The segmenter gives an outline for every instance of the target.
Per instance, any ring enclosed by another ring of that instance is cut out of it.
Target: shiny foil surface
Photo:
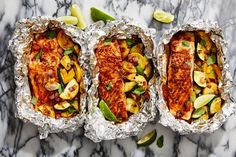
[[[28,73],[26,56],[25,54],[30,52],[34,34],[42,33],[49,29],[59,28],[64,30],[67,35],[70,36],[73,41],[81,46],[81,56],[78,62],[82,68],[85,72],[83,78],[85,89],[87,89],[88,83],[88,78],[86,72],[86,64],[85,66],[86,58],[86,54],[85,56],[86,48],[84,47],[85,39],[85,34],[79,29],[71,25],[66,25],[62,22],[57,21],[55,18],[43,16],[41,17],[36,17],[24,19],[21,20],[16,24],[16,28],[11,40],[9,42],[9,48],[12,52],[16,58],[15,69],[15,79],[16,87],[15,96],[15,100],[17,111],[16,116],[25,121],[26,122],[30,122],[38,126],[41,139],[47,137],[49,133],[65,132],[69,132],[74,131],[83,125],[85,116],[86,106],[86,93],[80,94],[80,113],[72,118],[64,118],[56,119],[48,117],[39,112],[35,111],[31,103],[31,95],[28,77]]]
[[[208,20],[199,20],[176,27],[165,32],[162,37],[157,47],[157,55],[158,65],[157,67],[160,74],[160,79],[158,79],[158,92],[159,98],[157,102],[157,106],[160,113],[160,119],[159,121],[162,125],[170,127],[172,130],[177,131],[181,134],[196,133],[202,133],[206,132],[209,133],[214,131],[220,127],[227,119],[230,115],[234,113],[236,108],[236,105],[232,98],[230,94],[232,89],[232,79],[231,75],[229,71],[229,66],[226,61],[227,45],[226,41],[224,39],[222,31],[216,22]],[[169,43],[172,36],[176,33],[180,31],[198,31],[203,29],[206,33],[211,32],[212,35],[210,37],[215,44],[218,50],[218,61],[219,66],[223,68],[222,75],[222,80],[219,84],[219,88],[221,95],[221,97],[225,102],[221,110],[214,115],[214,116],[206,121],[202,120],[195,122],[189,123],[183,120],[177,119],[170,113],[168,108],[163,98],[162,87],[162,83],[167,81],[167,70],[166,55],[164,52],[164,45]]]
[[[98,106],[99,101],[98,92],[99,78],[98,80],[99,72],[98,66],[96,66],[97,62],[94,50],[99,42],[107,37],[109,38],[114,36],[119,39],[126,39],[126,37],[131,37],[131,35],[138,35],[139,38],[141,38],[145,48],[144,52],[149,59],[152,59],[153,63],[156,63],[156,56],[154,55],[155,49],[155,43],[153,39],[155,36],[155,30],[140,25],[134,22],[130,19],[124,17],[115,21],[108,22],[105,24],[100,21],[88,27],[86,31],[88,36],[88,50],[90,54],[90,61],[91,79],[92,83],[91,87],[88,92],[88,112],[84,128],[85,128],[85,136],[86,136],[95,142],[99,142],[102,140],[108,140],[113,139],[124,138],[137,135],[137,133],[143,129],[147,123],[154,120],[156,113],[156,103],[157,97],[156,93],[157,81],[156,72],[155,74],[148,84],[150,90],[151,96],[149,101],[144,103],[144,107],[140,109],[139,113],[131,115],[127,121],[120,123],[115,124],[115,122],[107,121],[104,117]]]

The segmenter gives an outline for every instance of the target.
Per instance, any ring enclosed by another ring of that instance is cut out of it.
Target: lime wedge
[[[67,24],[76,25],[78,23],[78,19],[76,17],[70,16],[60,16],[62,17],[58,17],[57,20],[65,22]]]
[[[156,10],[153,15],[154,18],[158,21],[165,23],[170,23],[174,20],[174,16],[171,14],[162,10]]]
[[[221,109],[221,104],[222,102],[220,97],[216,97],[215,100],[214,98],[210,105],[210,113],[213,114],[217,112]]]
[[[93,7],[89,10],[91,10],[91,17],[94,22],[96,22],[100,20],[104,21],[105,22],[108,20],[115,20],[115,18],[109,15],[98,9],[94,7]]]
[[[74,4],[73,3],[70,9],[71,13],[71,16],[73,16],[77,18],[78,20],[77,27],[81,28],[79,29],[84,29],[86,26],[86,24],[82,14],[81,10],[78,5]]]
[[[147,146],[151,144],[155,141],[157,135],[156,130],[154,130],[145,135],[140,139],[138,140],[137,145],[140,146]]]
[[[210,102],[215,96],[214,94],[205,94],[207,95],[202,95],[197,98],[194,102],[194,108],[197,109],[202,107]]]
[[[105,118],[110,121],[116,121],[117,120],[116,117],[111,111],[104,100],[101,100],[99,104],[99,107]]]

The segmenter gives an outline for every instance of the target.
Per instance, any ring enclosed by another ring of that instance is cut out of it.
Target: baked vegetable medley
[[[192,31],[186,32],[180,31],[173,36],[169,43],[164,46],[164,48],[167,58],[166,57],[167,65],[167,78],[166,82],[162,86],[163,91],[163,95],[169,109],[170,113],[174,115],[176,118],[185,120],[189,122],[197,120],[207,120],[213,116],[216,113],[221,110],[222,106],[224,103],[223,99],[221,99],[219,88],[219,83],[222,79],[221,73],[223,68],[218,65],[222,65],[218,55],[216,46],[210,38],[211,33],[206,33],[203,31]]]
[[[98,93],[100,100],[99,107],[103,114],[106,119],[110,121],[121,122],[128,120],[129,116],[133,114],[137,114],[143,106],[144,102],[149,100],[150,96],[150,92],[148,88],[148,82],[151,77],[153,73],[153,69],[151,60],[146,57],[144,53],[144,46],[140,38],[136,36],[132,36],[132,38],[121,39],[115,38],[117,37],[107,38],[99,42],[95,50],[97,60],[97,64],[99,68],[99,80]]]
[[[55,30],[49,30],[43,33],[39,34],[35,34],[32,44],[31,51],[28,55],[29,62],[28,65],[28,74],[31,90],[32,98],[31,102],[35,110],[38,111],[47,116],[55,118],[69,118],[75,116],[80,110],[80,93],[84,92],[83,86],[83,82],[82,78],[83,72],[80,66],[77,61],[80,56],[80,46],[74,43],[68,35],[61,29]]]

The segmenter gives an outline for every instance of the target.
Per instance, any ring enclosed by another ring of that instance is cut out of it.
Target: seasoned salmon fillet
[[[191,114],[193,110],[193,104],[189,101],[191,93],[193,90],[193,79],[192,77],[194,61],[195,41],[194,34],[190,32],[182,32],[175,35],[174,35],[169,44],[169,51],[167,75],[167,82],[165,86],[163,86],[164,94],[165,99],[169,108],[170,112],[177,118],[188,120],[191,118]]]
[[[98,45],[95,51],[98,62],[99,72],[99,88],[98,86],[99,94],[100,98],[107,102],[108,105],[113,114],[119,119],[121,119],[124,121],[128,119],[128,115],[126,109],[126,96],[124,92],[124,82],[122,76],[122,58],[121,54],[117,40],[114,41],[108,44],[104,43],[104,41],[101,41]],[[108,88],[109,84],[113,88]]]

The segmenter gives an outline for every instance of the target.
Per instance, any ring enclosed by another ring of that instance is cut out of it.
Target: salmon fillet
[[[176,118],[180,118],[183,119],[188,120],[191,118],[191,114],[193,110],[193,104],[189,101],[191,93],[193,90],[193,79],[192,77],[194,61],[194,55],[195,47],[194,43],[195,41],[194,34],[190,32],[182,32],[175,35],[174,35],[169,44],[169,50],[170,50],[168,63],[167,76],[167,84],[163,87],[164,92],[164,96],[170,111]]]
[[[99,94],[100,98],[107,102],[110,109],[113,113],[118,119],[122,119],[124,121],[128,119],[128,115],[126,109],[126,96],[124,92],[124,84],[122,76],[122,58],[121,54],[117,40],[114,41],[108,44],[104,43],[104,41],[100,42],[97,47],[95,51],[98,62],[99,72],[99,88],[98,86]],[[112,85],[112,89],[107,89],[107,85]]]

